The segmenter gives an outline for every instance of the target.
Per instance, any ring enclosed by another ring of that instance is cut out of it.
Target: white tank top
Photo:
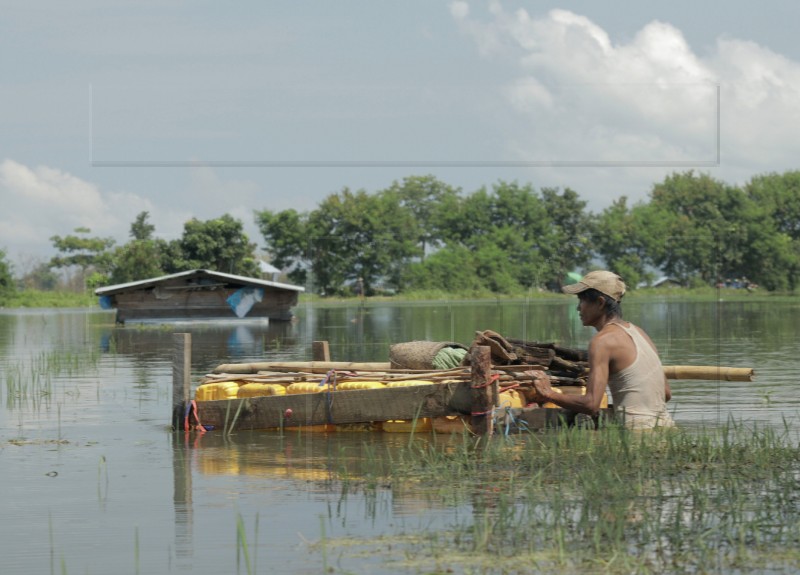
[[[657,353],[632,323],[629,327],[615,323],[631,337],[636,349],[636,358],[630,366],[610,376],[608,384],[611,392],[615,416],[622,419],[626,427],[640,429],[659,427],[673,427],[674,423],[666,408],[665,391],[665,378],[663,368]]]

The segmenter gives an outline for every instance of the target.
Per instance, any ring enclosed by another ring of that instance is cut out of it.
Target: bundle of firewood
[[[525,369],[542,369],[551,376],[553,383],[567,385],[582,385],[588,372],[588,351],[563,347],[553,343],[534,342],[505,337],[491,330],[477,331],[471,346],[488,346],[491,351],[492,363],[495,369],[517,374],[518,378]]]

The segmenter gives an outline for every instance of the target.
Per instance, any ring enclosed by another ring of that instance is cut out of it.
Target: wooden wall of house
[[[212,289],[185,288],[181,286],[160,286],[155,289],[151,288],[114,294],[114,305],[117,309],[117,322],[135,319],[186,318],[228,318],[235,319],[236,315],[225,300],[240,288],[217,287]],[[298,303],[298,291],[265,287],[262,301],[256,303],[245,318],[269,318],[275,320],[290,320],[292,316],[291,308]]]

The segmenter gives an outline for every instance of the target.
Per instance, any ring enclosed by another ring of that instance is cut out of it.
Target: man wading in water
[[[566,409],[594,416],[598,414],[603,395],[607,385],[610,389],[615,414],[628,428],[643,429],[658,427],[673,427],[674,423],[666,408],[666,404],[671,398],[671,391],[655,346],[647,334],[629,322],[623,321],[620,301],[625,294],[626,286],[620,277],[610,271],[593,271],[584,276],[578,283],[562,287],[563,292],[577,295],[579,299],[577,309],[583,325],[593,327],[598,331],[589,344],[589,372],[585,396],[563,395],[553,391],[548,375],[540,371],[526,372],[534,378],[535,402],[548,401]]]

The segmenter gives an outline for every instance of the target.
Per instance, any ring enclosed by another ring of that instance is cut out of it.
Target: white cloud
[[[198,196],[198,206],[204,200],[215,205],[215,209],[219,205],[220,199],[233,197],[244,198],[255,198],[262,187],[252,181],[240,179],[225,179],[220,177],[215,170],[207,166],[191,167],[190,176],[192,192]]]
[[[163,200],[156,206],[152,201],[134,193],[102,190],[96,185],[67,172],[45,166],[29,167],[10,158],[0,162],[0,199],[3,209],[0,213],[0,249],[4,249],[11,260],[47,260],[56,253],[49,238],[55,235],[67,235],[79,227],[90,228],[92,236],[111,237],[119,244],[128,242],[131,223],[140,212],[149,211],[149,220],[156,228],[156,236],[169,241],[181,237],[185,222],[193,218],[207,220],[228,213],[242,221],[246,232],[252,241],[260,244],[262,239],[254,220],[253,209],[276,208],[265,201],[261,187],[249,180],[221,178],[213,169],[202,167],[190,170],[189,188],[171,208]]]
[[[100,204],[100,194],[95,186],[64,172],[41,165],[34,170],[7,158],[0,165],[0,188],[18,201],[31,203],[40,207],[54,208],[68,216],[71,205],[80,208],[74,212],[82,219],[97,216],[96,211]]]
[[[84,227],[91,229],[92,235],[115,238],[124,241],[135,215],[141,211],[152,211],[152,203],[134,194],[119,192],[101,192],[97,186],[66,172],[45,166],[29,167],[10,159],[4,159],[0,165],[0,195],[3,207],[0,217],[0,247],[7,249],[9,256],[13,258],[21,255],[39,257],[46,259],[54,254],[49,237],[71,233],[75,228]]]
[[[457,20],[462,20],[469,16],[469,6],[466,2],[460,1],[455,1],[450,3],[450,11],[453,17]]]
[[[507,10],[495,0],[491,1],[488,18],[473,15],[468,6],[451,4],[451,12],[462,31],[473,39],[482,57],[516,63],[516,76],[509,78],[504,94],[517,121],[505,121],[517,130],[508,134],[509,153],[530,161],[613,162],[648,163],[677,162],[676,171],[693,162],[713,162],[717,155],[717,90],[720,96],[721,166],[714,175],[740,184],[745,166],[751,176],[761,172],[794,168],[798,152],[795,133],[800,124],[800,64],[752,42],[720,38],[710,54],[695,54],[679,29],[663,21],[651,21],[629,40],[620,43],[588,18],[563,9],[534,17],[526,9]]]

